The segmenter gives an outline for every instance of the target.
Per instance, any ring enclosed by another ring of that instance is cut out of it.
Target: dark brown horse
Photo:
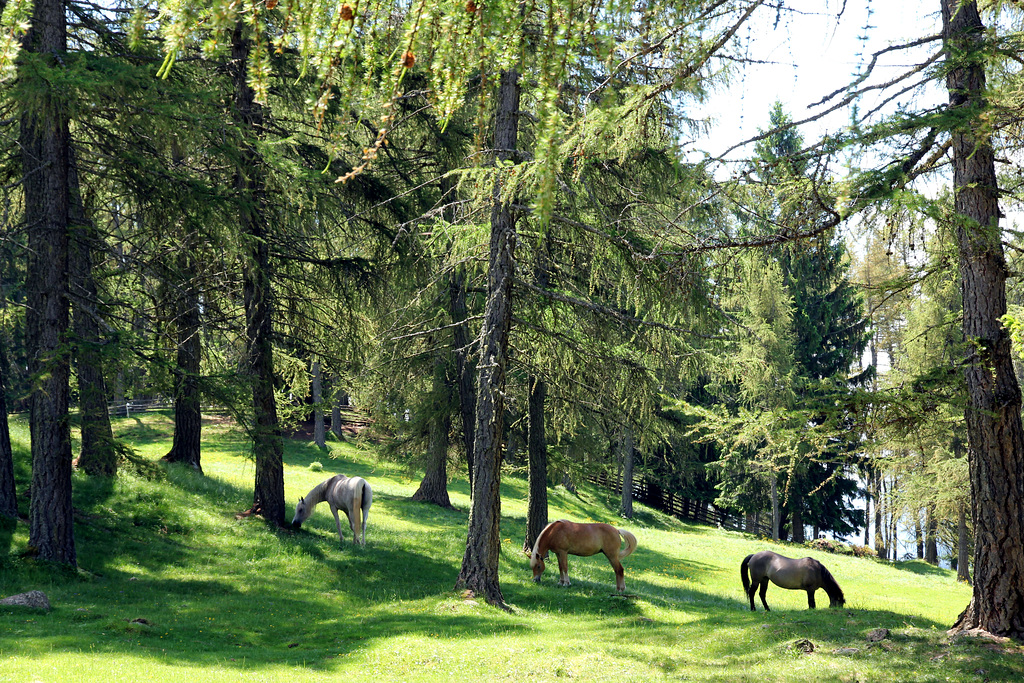
[[[749,598],[751,611],[755,611],[754,595],[760,585],[760,598],[765,610],[770,611],[765,596],[769,580],[781,588],[806,591],[808,598],[808,608],[815,608],[814,592],[819,588],[823,588],[830,598],[830,607],[840,607],[846,602],[842,590],[827,568],[817,560],[809,557],[798,559],[791,559],[770,551],[762,551],[747,556],[741,563],[741,575],[744,591]]]
[[[535,582],[539,582],[541,575],[545,570],[544,560],[549,551],[554,552],[558,559],[560,578],[558,585],[566,586],[570,585],[567,570],[567,555],[588,556],[601,552],[605,554],[615,572],[617,590],[624,593],[624,570],[620,560],[626,557],[634,551],[638,542],[632,533],[605,523],[577,523],[566,520],[558,520],[547,525],[538,536],[530,556],[530,564]],[[626,548],[622,551],[620,537],[626,541]]]

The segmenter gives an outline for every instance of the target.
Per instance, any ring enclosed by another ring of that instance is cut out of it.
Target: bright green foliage
[[[959,367],[966,354],[961,327],[962,310],[960,286],[949,259],[951,236],[939,230],[924,246],[930,257],[930,275],[920,283],[918,295],[909,306],[899,348],[900,361],[885,379],[886,392],[880,397],[877,422],[882,429],[880,460],[885,472],[901,482],[891,501],[896,511],[917,519],[924,509],[947,523],[937,529],[949,547],[957,547],[957,531],[953,523],[961,507],[970,505],[966,434],[962,423],[966,400],[963,371]]]

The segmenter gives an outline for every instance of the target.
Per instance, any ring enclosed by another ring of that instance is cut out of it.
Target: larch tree
[[[72,455],[68,410],[69,398],[70,355],[66,340],[70,322],[69,301],[69,186],[70,136],[66,94],[59,86],[67,52],[67,31],[64,3],[58,0],[40,0],[34,3],[17,71],[18,101],[22,103],[19,144],[21,153],[25,213],[28,241],[27,300],[27,342],[32,383],[31,402],[32,495],[30,505],[30,545],[41,559],[74,566],[77,560],[73,524],[71,489]]]
[[[999,192],[991,134],[983,124],[987,108],[984,54],[985,29],[975,1],[941,0],[943,39],[950,113],[954,116],[952,143],[954,210],[963,303],[963,332],[969,348],[965,370],[969,403],[966,414],[975,537],[973,594],[971,602],[958,619],[954,628],[964,630],[979,628],[997,635],[1024,638],[1024,457],[1024,431],[1021,420],[1021,393],[1012,362],[1009,333],[1000,320],[1006,313],[1006,269],[1000,230]]]

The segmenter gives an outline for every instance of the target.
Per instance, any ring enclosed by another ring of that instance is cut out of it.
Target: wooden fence
[[[746,520],[742,517],[730,513],[709,502],[685,497],[673,492],[664,490],[657,483],[645,478],[635,479],[633,485],[633,494],[634,500],[677,518],[739,531],[743,531],[770,538],[772,534],[770,524],[763,523],[758,520]],[[589,481],[621,495],[622,487],[621,475],[602,472],[600,474],[588,476]]]

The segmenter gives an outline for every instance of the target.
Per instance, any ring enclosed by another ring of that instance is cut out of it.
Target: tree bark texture
[[[336,388],[333,392],[334,400],[332,401],[331,422],[331,432],[340,440],[344,439],[341,416],[341,403],[344,392]]]
[[[418,489],[412,496],[412,500],[432,503],[445,508],[452,508],[447,488],[447,463],[451,425],[450,401],[448,399],[449,388],[447,380],[447,366],[443,354],[439,352],[435,358],[433,381],[434,408],[429,419],[428,449],[424,476]]]
[[[982,120],[987,108],[983,57],[978,51],[985,34],[975,1],[941,0],[950,108],[964,123],[952,132],[953,186],[963,305],[963,330],[969,349],[965,370],[969,401],[966,413],[975,538],[973,597],[953,628],[962,629],[980,628],[996,635],[1024,638],[1024,434],[1021,421],[1021,394],[1012,363],[1009,334],[999,320],[1006,312],[1006,268],[999,225],[998,189],[993,149]]]
[[[70,136],[65,94],[57,91],[46,77],[46,69],[60,69],[68,47],[64,4],[58,0],[37,0],[34,5],[30,30],[24,40],[26,55],[22,58],[18,77],[34,83],[38,90],[36,99],[21,111],[20,142],[28,251],[26,331],[32,385],[30,403],[32,470],[29,543],[41,559],[75,566],[77,561],[73,525],[71,480],[72,458],[68,416],[70,361],[66,337],[69,329],[68,221]]]
[[[801,504],[803,502],[795,497],[791,511],[792,523],[792,542],[800,544],[805,543],[805,530],[802,515]]]
[[[463,426],[462,433],[464,449],[466,454],[469,480],[472,489],[474,462],[473,456],[475,423],[475,407],[476,399],[473,376],[476,369],[471,357],[467,318],[468,318],[464,272],[460,269],[452,275],[449,285],[449,295],[450,313],[453,324],[453,344],[458,387],[459,408]]]
[[[81,449],[78,459],[78,467],[89,475],[113,477],[117,471],[119,453],[112,431],[108,408],[108,396],[104,377],[98,289],[93,272],[93,253],[101,240],[85,209],[74,156],[69,155],[69,260],[72,315],[73,349],[78,380],[81,433]]]
[[[322,403],[323,387],[321,364],[318,360],[311,363],[311,390],[314,407],[314,442],[320,449],[326,449],[326,444],[325,416]]]
[[[620,507],[620,515],[628,519],[632,518],[634,513],[633,506],[633,496],[634,474],[635,456],[633,432],[631,428],[625,427],[619,437],[620,459],[622,470],[622,483]]]
[[[492,604],[506,608],[500,587],[498,572],[500,549],[500,471],[504,425],[504,397],[508,344],[512,312],[512,287],[516,241],[515,218],[509,205],[500,199],[501,171],[499,167],[491,219],[488,283],[488,296],[481,333],[475,423],[473,495],[468,528],[467,543],[457,587],[470,590]],[[499,160],[512,160],[517,144],[520,94],[520,75],[516,69],[501,72],[496,104],[494,145]]]
[[[9,372],[9,368],[4,343],[0,339],[0,515],[17,519],[18,513],[12,447],[10,437],[8,418],[8,408],[6,398],[6,378]]]
[[[176,343],[177,351],[174,372],[175,412],[175,426],[171,450],[163,457],[164,461],[181,463],[189,466],[201,473],[201,432],[202,426],[200,380],[201,366],[201,323],[199,297],[188,275],[192,270],[192,261],[188,249],[184,248],[179,253],[177,268],[179,289],[175,296],[175,324],[177,336]]]
[[[970,570],[969,566],[970,550],[969,536],[966,518],[966,504],[961,504],[958,513],[958,543],[957,566],[957,580],[963,582],[970,582]]]
[[[540,533],[548,525],[548,455],[546,445],[545,422],[545,407],[547,391],[546,383],[538,377],[530,377],[527,382],[530,388],[529,407],[528,460],[528,500],[526,536],[524,540],[524,550],[531,551]]]
[[[243,276],[243,293],[246,323],[247,362],[252,388],[254,414],[252,432],[255,469],[254,512],[261,514],[269,522],[282,526],[285,522],[284,478],[283,473],[283,445],[274,392],[274,370],[272,340],[272,292],[262,162],[253,144],[247,141],[242,143],[239,164],[236,170],[235,186],[240,204],[240,227],[246,251]],[[262,134],[264,113],[246,79],[251,43],[245,35],[245,26],[238,22],[232,34],[232,72],[235,88],[233,113],[242,131],[251,138]]]

